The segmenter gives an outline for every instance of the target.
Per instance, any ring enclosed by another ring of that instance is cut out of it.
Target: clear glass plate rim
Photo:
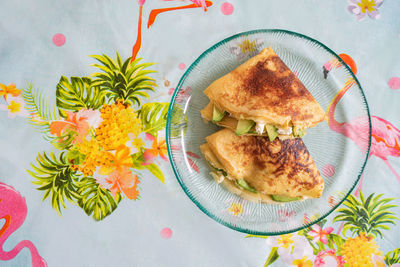
[[[184,73],[175,89],[171,99],[167,115],[166,132],[166,140],[168,152],[168,156],[174,173],[180,185],[185,193],[200,210],[215,221],[225,226],[234,230],[248,234],[257,235],[263,235],[274,236],[296,232],[309,227],[319,222],[328,216],[342,204],[352,192],[359,181],[367,163],[369,156],[371,146],[372,126],[370,112],[366,97],[360,83],[348,65],[331,49],[322,43],[310,37],[300,33],[282,29],[258,29],[249,31],[241,32],[226,38],[218,42],[203,52],[189,67]],[[176,169],[177,169],[172,153],[170,138],[171,115],[173,107],[175,103],[176,97],[186,79],[193,70],[205,56],[220,46],[234,39],[244,36],[252,35],[259,33],[283,33],[307,40],[324,49],[337,59],[347,70],[356,82],[363,98],[367,113],[369,126],[368,143],[368,147],[364,162],[357,178],[351,188],[341,200],[332,208],[328,212],[317,219],[299,227],[288,230],[276,232],[272,232],[256,231],[236,226],[220,219],[206,209],[190,194],[186,185],[185,185]]]

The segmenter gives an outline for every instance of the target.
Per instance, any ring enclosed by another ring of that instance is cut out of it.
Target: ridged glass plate
[[[207,50],[190,66],[181,79],[172,97],[167,120],[167,142],[170,161],[180,185],[191,200],[205,213],[218,222],[235,230],[251,234],[276,235],[300,230],[321,220],[339,206],[355,187],[362,173],[367,160],[371,141],[371,122],[367,103],[360,84],[347,64],[333,51],[316,40],[300,34],[283,30],[255,30],[234,35],[216,44]],[[281,58],[298,77],[324,109],[328,111],[329,119],[310,129],[303,139],[325,182],[325,187],[322,198],[278,204],[266,204],[250,202],[229,192],[221,185],[216,183],[209,173],[210,171],[198,147],[205,142],[205,137],[217,131],[219,127],[203,121],[199,111],[207,105],[208,99],[203,92],[213,81],[228,73],[245,61],[258,53],[267,46],[271,46]]]

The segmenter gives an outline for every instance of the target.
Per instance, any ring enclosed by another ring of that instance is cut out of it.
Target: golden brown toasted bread
[[[287,129],[292,127],[303,130],[314,126],[324,120],[326,116],[324,111],[318,103],[297,77],[276,54],[270,46],[254,57],[250,59],[228,74],[213,82],[204,92],[209,97],[211,104],[211,117],[210,114],[210,107],[207,106],[202,112],[203,118],[207,120],[211,120],[212,114],[212,107],[215,105],[219,110],[227,112],[229,114],[224,117],[225,121],[218,123],[221,125],[230,128],[236,127],[235,120],[243,119],[255,121],[256,123],[273,125],[280,129]]]
[[[215,168],[226,172],[226,178],[232,182],[243,178],[249,185],[257,191],[258,196],[253,194],[253,197],[266,200],[269,195],[278,195],[292,198],[297,197],[302,197],[317,198],[321,196],[324,188],[324,182],[313,160],[303,142],[300,138],[296,138],[284,140],[277,139],[271,143],[267,137],[259,136],[238,136],[229,129],[223,129],[207,137],[207,143],[201,146],[201,151],[208,162]],[[244,191],[237,187],[235,188]]]

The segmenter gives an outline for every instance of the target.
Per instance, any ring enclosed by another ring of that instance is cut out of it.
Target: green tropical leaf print
[[[340,251],[340,249],[344,243],[345,241],[345,239],[338,235],[331,233],[327,236],[328,240],[328,244],[327,244],[330,249],[337,249],[335,250]]]
[[[365,199],[363,193],[360,192],[359,200],[351,194],[343,203],[345,207],[336,210],[339,214],[334,218],[333,222],[343,221],[344,225],[343,230],[344,234],[349,230],[352,232],[353,236],[363,233],[367,235],[379,236],[382,237],[382,233],[381,230],[390,230],[388,224],[395,224],[395,220],[399,220],[393,215],[395,215],[390,209],[397,205],[387,204],[395,199],[391,198],[382,198],[383,194],[376,195],[372,194]]]
[[[397,263],[400,263],[400,248],[396,248],[396,249],[387,253],[384,258],[385,262],[388,266],[390,266]]]
[[[143,105],[139,112],[139,118],[141,119],[143,127],[143,131],[152,135],[156,136],[159,131],[164,129],[166,125],[167,115],[168,111],[169,103],[159,103],[148,103]]]
[[[144,162],[143,151],[141,151],[136,153],[135,153],[131,155],[132,161],[133,162],[132,167],[135,169],[145,169],[145,166],[141,164]]]
[[[165,182],[165,178],[160,168],[154,163],[146,165],[142,165],[148,170],[157,178],[163,183]]]
[[[58,158],[52,152],[48,157],[44,151],[42,154],[39,153],[36,161],[38,166],[31,164],[33,171],[27,170],[30,175],[36,179],[32,183],[39,186],[37,189],[45,192],[42,200],[44,200],[49,197],[51,198],[51,205],[61,216],[61,206],[65,208],[65,199],[66,199],[73,203],[81,197],[77,191],[77,183],[79,178],[71,168],[64,155],[64,153],[61,153]]]
[[[113,212],[117,208],[117,204],[121,201],[122,197],[119,192],[113,197],[110,191],[101,187],[94,178],[90,177],[84,177],[79,181],[78,186],[78,192],[81,197],[78,201],[78,204],[84,211],[88,216],[92,216],[96,221],[102,220]]]
[[[157,178],[163,183],[165,182],[165,178],[161,170],[156,164],[152,163],[153,164],[142,165],[142,164],[144,160],[143,156],[143,152],[138,152],[131,155],[131,156],[133,164],[132,167],[135,169],[146,169],[148,170]]]
[[[170,131],[171,133],[171,137],[177,138],[181,136],[186,134],[188,125],[188,118],[184,111],[179,104],[174,104],[174,105],[171,109],[171,127]]]
[[[57,85],[56,95],[57,99],[57,104],[59,112],[62,117],[66,117],[65,111],[70,111],[74,112],[78,111],[83,108],[88,109],[98,109],[106,102],[105,94],[100,88],[92,83],[91,79],[86,77],[71,77],[70,81],[63,75]]]
[[[24,100],[26,109],[32,115],[28,117],[29,123],[33,125],[38,131],[43,133],[48,132],[49,128],[49,123],[54,120],[58,120],[59,118],[58,114],[56,110],[56,105],[52,104],[49,98],[46,99],[40,92],[37,88],[33,88],[33,83],[29,83],[27,88],[23,89],[21,95]]]
[[[270,265],[274,262],[280,257],[277,251],[278,249],[278,247],[273,247],[271,250],[269,255],[265,263],[264,262],[264,267],[266,267]]]
[[[77,134],[75,131],[69,130],[67,128],[61,136],[53,136],[48,135],[48,136],[44,138],[49,141],[53,146],[59,150],[65,150],[69,149],[72,145],[72,141],[73,141]],[[68,159],[68,154],[67,157]]]
[[[95,86],[100,86],[102,89],[107,91],[107,96],[114,101],[121,100],[125,103],[141,105],[141,97],[148,98],[148,91],[154,91],[154,87],[156,87],[155,79],[147,75],[155,72],[156,71],[145,69],[154,63],[143,63],[139,64],[140,58],[136,59],[132,62],[130,62],[130,57],[123,62],[117,51],[117,57],[115,61],[106,55],[95,55],[91,56],[100,63],[91,65],[97,68],[102,72],[96,72],[91,75],[94,79]]]

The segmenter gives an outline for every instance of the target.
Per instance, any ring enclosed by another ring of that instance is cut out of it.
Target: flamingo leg
[[[389,168],[393,173],[397,179],[399,183],[400,181],[400,176],[390,164],[387,159],[383,159],[383,160]]]
[[[359,196],[359,192],[360,192],[362,188],[363,178],[364,173],[362,173],[360,179],[360,180],[358,184],[357,188],[354,195],[357,197]],[[371,158],[372,154],[370,153],[368,156],[368,161]]]
[[[359,196],[359,193],[362,189],[363,177],[364,173],[363,173],[360,178],[360,180],[358,184],[357,188],[354,195],[357,197]]]
[[[13,259],[22,249],[26,247],[30,250],[32,258],[32,266],[35,267],[46,267],[47,265],[46,261],[40,256],[36,248],[32,242],[28,240],[23,240],[15,246],[12,250],[7,252],[3,250],[2,245],[3,247],[3,243],[0,244],[0,260],[4,261]],[[9,228],[11,221],[11,217],[10,215],[6,215],[1,218],[0,219],[5,219],[5,223],[1,229],[0,230],[0,238],[4,235],[5,231]],[[7,239],[8,235],[4,237],[3,236],[3,242]]]
[[[131,62],[135,59],[140,49],[141,45],[141,37],[142,19],[142,13],[143,7],[141,4],[139,12],[138,30],[137,38],[134,47],[133,45],[132,53]]]
[[[0,238],[8,228],[10,224],[10,219],[11,219],[10,215],[6,215],[1,218],[0,219],[5,219],[5,222],[3,226],[0,230]]]
[[[150,28],[153,24],[158,14],[159,15],[161,13],[174,10],[186,9],[193,8],[198,8],[202,6],[200,6],[196,4],[190,4],[188,5],[176,7],[167,8],[157,9],[153,9],[150,13],[148,21],[147,28]],[[206,3],[206,7],[208,7],[212,5],[212,2],[210,1],[205,1]]]

